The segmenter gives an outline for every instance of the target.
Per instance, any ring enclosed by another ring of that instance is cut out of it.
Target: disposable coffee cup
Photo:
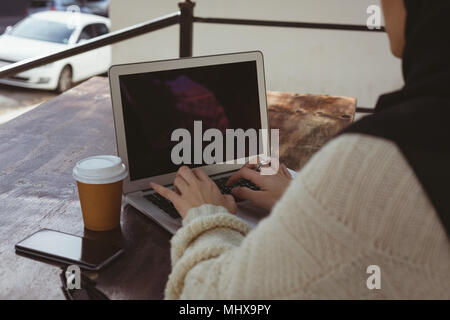
[[[116,228],[120,225],[120,221],[123,181],[127,175],[127,170],[119,157],[110,155],[100,155],[91,157],[78,161],[73,169],[73,176],[77,183],[83,219],[85,228],[94,231],[106,231]]]

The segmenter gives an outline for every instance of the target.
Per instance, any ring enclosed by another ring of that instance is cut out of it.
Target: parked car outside
[[[34,14],[18,22],[15,26],[0,37],[0,67],[22,60],[56,52],[105,34],[109,32],[110,19],[90,14],[50,11]],[[68,90],[73,84],[93,76],[107,72],[111,62],[111,46],[105,46],[40,67],[20,73],[10,78],[0,79],[0,83],[30,88],[53,90],[61,92]]]
[[[80,12],[87,13],[92,13],[92,11],[84,4],[85,0],[31,0],[25,12],[27,16],[42,11],[67,11],[70,7],[75,5],[79,7]]]

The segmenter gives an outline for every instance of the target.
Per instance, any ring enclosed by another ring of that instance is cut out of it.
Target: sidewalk
[[[0,112],[0,125],[9,121],[33,109],[41,104],[42,102],[35,105],[24,107],[12,109],[8,109],[7,108],[5,112]]]
[[[56,93],[48,91],[43,91],[19,88],[4,85],[0,85],[0,124],[4,123],[34,108],[43,102],[57,95]]]

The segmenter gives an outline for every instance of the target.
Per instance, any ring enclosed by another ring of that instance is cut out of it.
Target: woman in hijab
[[[450,4],[449,0],[382,0],[385,20],[393,54],[403,59],[404,89],[380,97],[375,114],[357,122],[320,150],[292,181],[284,166],[275,176],[263,176],[247,165],[232,177],[230,183],[243,177],[259,185],[260,191],[239,188],[232,191],[236,195],[272,211],[251,233],[245,222],[231,214],[237,210],[232,197],[222,196],[213,182],[200,170],[180,169],[175,180],[176,192],[154,184],[155,190],[172,201],[184,219],[183,226],[172,239],[172,271],[166,289],[166,298],[225,299],[338,299],[342,298],[433,299],[450,299],[450,245],[448,235],[450,224],[450,168],[450,27],[447,21]]]

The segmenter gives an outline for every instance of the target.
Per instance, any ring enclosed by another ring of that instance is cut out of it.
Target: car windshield
[[[74,30],[68,24],[51,21],[30,17],[20,22],[10,31],[9,35],[26,38],[44,41],[59,43],[63,44],[67,44]]]

